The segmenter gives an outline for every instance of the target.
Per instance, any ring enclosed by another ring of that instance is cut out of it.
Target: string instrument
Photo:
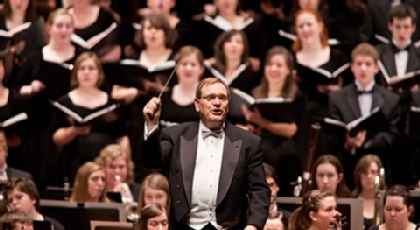
[[[321,130],[321,126],[319,123],[315,123],[311,125],[311,126],[309,142],[308,149],[304,166],[302,179],[302,188],[301,195],[306,193],[309,189],[310,181],[310,174],[314,164],[316,157],[316,149],[320,128]]]

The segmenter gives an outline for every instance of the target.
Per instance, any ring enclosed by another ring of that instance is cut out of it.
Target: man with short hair
[[[32,179],[32,175],[28,172],[27,172],[10,167],[7,165],[8,147],[6,139],[3,133],[0,132],[0,181],[6,181],[9,179],[7,178],[15,177]]]
[[[18,210],[13,210],[15,211],[10,211],[6,213],[1,217],[0,221],[2,230],[33,230],[33,221],[28,214],[22,211]]]
[[[268,213],[270,191],[267,185],[262,165],[262,158],[261,141],[259,137],[226,122],[230,98],[228,86],[218,78],[208,78],[202,80],[198,85],[194,104],[200,118],[200,122],[189,122],[179,125],[162,129],[158,127],[162,101],[158,98],[152,98],[144,108],[143,112],[145,119],[145,138],[141,155],[146,166],[157,168],[168,168],[172,204],[170,213],[175,222],[172,227],[177,230],[184,229],[208,230],[223,229],[240,230],[244,229],[249,230],[263,229]]]

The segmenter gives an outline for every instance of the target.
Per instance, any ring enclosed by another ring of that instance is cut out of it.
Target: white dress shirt
[[[408,52],[407,50],[403,50],[404,49],[412,42],[410,41],[408,41],[408,43],[401,47],[400,47],[402,50],[398,52],[394,54],[395,65],[396,67],[397,76],[402,76],[405,74],[406,74],[407,69],[408,57]],[[395,46],[398,47],[399,47],[395,41],[393,41]]]
[[[372,94],[360,94],[359,96],[358,94],[358,99],[360,111],[362,116],[364,116],[370,113],[372,108]],[[358,91],[372,91],[375,83],[374,82],[374,81],[367,86],[365,87],[361,86],[357,81],[355,82]]]
[[[8,179],[7,171],[8,165],[6,164],[4,164],[4,166],[0,168],[0,181],[7,181]]]
[[[218,229],[220,229],[217,224],[216,215],[216,204],[220,172],[222,161],[225,137],[224,131],[219,136],[211,135],[203,138],[202,130],[207,129],[200,120],[198,135],[198,139],[196,163],[193,176],[190,218],[190,227],[199,230],[209,223]]]
[[[393,7],[397,6],[401,4],[401,0],[393,0],[391,6],[392,7]]]

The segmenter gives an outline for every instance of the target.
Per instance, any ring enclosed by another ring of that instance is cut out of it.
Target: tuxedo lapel
[[[377,107],[380,107],[383,103],[384,100],[381,93],[379,91],[377,87],[380,87],[375,85],[373,90],[372,97],[372,103],[371,110]]]
[[[408,52],[407,70],[406,72],[410,72],[415,71],[419,69],[419,63],[416,49],[413,44],[410,44],[410,46]]]
[[[192,125],[185,133],[185,134],[180,137],[180,158],[182,171],[183,183],[186,195],[189,203],[191,203],[191,196],[193,179],[194,173],[197,154],[198,138],[198,123],[194,123],[197,125]]]
[[[242,143],[242,140],[236,140],[234,130],[231,124],[227,123],[225,130],[225,139],[222,163],[219,179],[218,187],[217,200],[216,204],[218,205],[223,199],[231,184],[236,167],[238,161]]]
[[[361,117],[361,113],[359,104],[358,100],[358,96],[356,86],[354,85],[353,84],[349,92],[349,93],[346,98],[346,99],[350,106],[350,108],[354,115],[356,119],[360,117]]]
[[[393,50],[392,44],[389,44],[385,50],[385,52],[383,55],[383,57],[385,68],[390,78],[397,75],[396,65],[395,62],[395,58]]]

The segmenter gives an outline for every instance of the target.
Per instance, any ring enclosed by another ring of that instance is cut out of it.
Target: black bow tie
[[[394,43],[393,45],[393,50],[394,54],[397,53],[404,51],[409,51],[410,44],[409,44],[402,49],[399,47],[397,47]]]
[[[372,94],[373,92],[373,90],[358,90],[358,95],[368,94]]]

